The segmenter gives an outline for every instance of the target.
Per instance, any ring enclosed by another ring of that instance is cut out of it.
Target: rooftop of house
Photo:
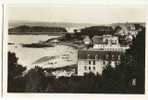
[[[118,41],[120,39],[116,36],[110,35],[106,35],[100,36],[96,35],[92,37],[93,44],[108,44],[107,40],[108,41],[114,41],[114,40]]]
[[[108,60],[113,58],[113,60],[117,60],[118,59],[118,55],[124,54],[122,53],[124,52],[110,51],[106,51],[94,49],[89,49],[87,50],[79,50],[78,53],[78,59],[104,59]]]

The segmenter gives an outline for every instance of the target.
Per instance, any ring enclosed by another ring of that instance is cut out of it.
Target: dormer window
[[[90,54],[89,55],[88,53],[87,58],[90,59]]]
[[[117,40],[113,40],[110,42],[114,45],[117,44]]]
[[[108,39],[106,39],[105,42],[105,44],[108,44]]]

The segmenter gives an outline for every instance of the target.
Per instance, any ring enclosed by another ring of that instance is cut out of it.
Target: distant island
[[[9,21],[8,27],[10,28],[8,29],[12,29],[17,27],[24,26],[34,27],[38,26],[52,28],[62,28],[66,29],[67,32],[73,32],[74,29],[81,29],[86,27],[95,26],[98,24],[86,23],[79,23],[65,22],[42,22],[34,21],[36,22],[32,21],[22,21],[12,20],[14,21]],[[45,32],[47,31],[45,30],[44,30]]]
[[[15,28],[10,28],[8,31],[9,34],[16,34],[20,35],[24,34],[27,35],[32,34],[30,35],[34,34],[38,34],[36,35],[41,34],[53,34],[62,33],[66,33],[67,31],[65,28],[61,27],[54,27],[40,26],[35,26],[21,25],[22,26],[13,27]]]

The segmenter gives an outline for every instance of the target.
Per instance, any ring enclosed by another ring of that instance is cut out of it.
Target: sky
[[[17,21],[15,20],[22,21],[31,21],[50,22],[65,22],[82,23],[86,23],[105,24],[109,23],[128,22],[145,22],[146,10],[143,6],[139,7],[119,6],[108,6],[90,5],[49,5],[18,5],[9,5],[8,8],[8,20],[11,21]]]

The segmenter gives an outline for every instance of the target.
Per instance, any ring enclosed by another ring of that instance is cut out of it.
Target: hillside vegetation
[[[67,32],[67,30],[65,28],[61,27],[52,27],[38,26],[31,26],[21,25],[23,26],[14,27],[16,28],[11,28],[8,30],[9,34],[25,34],[23,33],[28,34],[33,34],[39,32],[43,34],[47,33],[48,32],[54,32],[52,33],[57,32]]]

